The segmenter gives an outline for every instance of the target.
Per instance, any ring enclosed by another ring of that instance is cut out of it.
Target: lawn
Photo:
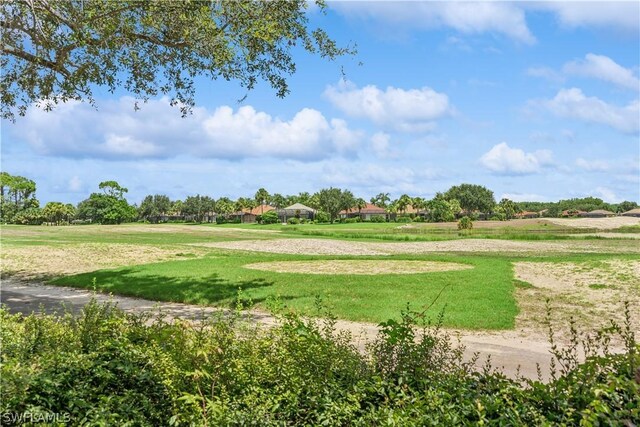
[[[326,232],[323,241],[333,239],[374,241],[385,235],[400,240],[418,238],[457,238],[457,230],[417,223],[418,233],[397,228],[399,224],[349,224],[289,226],[276,225],[263,227],[255,225],[199,226],[182,224],[57,227],[39,227],[11,226],[2,228],[2,244],[3,275],[32,271],[31,280],[48,278],[52,284],[73,286],[157,300],[229,307],[239,298],[255,309],[266,310],[278,303],[304,314],[313,315],[318,296],[336,317],[349,320],[378,322],[397,317],[408,302],[415,311],[431,306],[427,313],[433,318],[445,309],[444,325],[457,328],[497,330],[514,328],[519,310],[535,297],[538,305],[550,293],[542,288],[528,289],[514,279],[514,262],[523,261],[559,263],[574,262],[582,265],[607,259],[637,260],[637,241],[618,239],[600,239],[585,243],[603,253],[575,253],[569,248],[566,253],[557,251],[474,253],[461,248],[459,253],[331,256],[294,255],[248,252],[191,245],[204,243],[247,239],[264,241],[263,245],[269,245],[267,239],[301,237],[303,232]],[[246,264],[312,260],[347,260],[352,259],[422,261],[442,261],[471,265],[472,269],[411,274],[378,274],[372,275],[283,273],[244,268]],[[514,230],[523,235],[535,235],[542,224],[531,222],[532,229],[505,226],[501,239],[508,238]],[[569,311],[577,309],[570,294],[558,294]],[[550,237],[564,234],[564,229],[551,226]],[[605,254],[614,248],[617,254]]]
[[[147,298],[155,300],[233,306],[240,288],[243,300],[261,309],[268,309],[269,301],[275,298],[288,307],[305,314],[313,314],[316,298],[320,298],[333,314],[340,318],[351,320],[378,322],[397,317],[409,302],[413,309],[421,310],[435,302],[429,311],[433,318],[444,308],[446,326],[473,329],[513,329],[517,308],[513,293],[514,289],[512,267],[507,259],[478,256],[411,256],[407,255],[387,256],[383,259],[443,261],[469,264],[474,268],[466,270],[415,274],[341,275],[325,275],[269,272],[242,268],[246,264],[270,261],[282,261],[322,259],[354,259],[354,257],[319,257],[228,252],[219,251],[198,259],[165,262],[80,274],[53,280],[53,284],[91,288],[95,280],[97,290]],[[378,257],[358,257],[358,259],[382,259]]]

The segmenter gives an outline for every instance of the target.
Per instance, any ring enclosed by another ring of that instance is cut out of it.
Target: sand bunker
[[[311,261],[297,261],[263,262],[244,265],[245,268],[283,273],[328,274],[367,275],[388,274],[413,274],[470,269],[474,267],[465,264],[446,262],[400,260],[313,260]]]
[[[631,311],[636,313],[640,304],[640,260],[611,259],[581,263],[563,262],[559,263],[543,262],[518,262],[514,264],[516,278],[528,283],[534,287],[517,290],[517,298],[522,311],[518,319],[520,328],[539,324],[545,315],[545,300],[550,299],[554,317],[564,321],[572,317],[582,325],[593,329],[606,324],[610,319],[623,321],[622,301],[630,302]],[[636,314],[631,320],[636,331],[640,331],[640,319]]]
[[[99,269],[141,264],[176,259],[182,259],[178,254],[181,250],[170,247],[160,247],[148,245],[114,244],[88,244],[84,244],[51,246],[47,245],[17,246],[3,245],[1,259],[1,272],[18,276],[23,279],[32,279],[88,272]],[[201,254],[202,250],[193,247],[193,255]]]
[[[617,217],[603,218],[545,218],[544,220],[550,223],[573,228],[579,228],[598,229],[602,230],[619,228],[625,226],[640,225],[640,218],[635,217],[631,217],[615,216]]]
[[[327,255],[384,255],[410,253],[415,254],[442,252],[539,253],[577,253],[592,252],[615,253],[635,253],[640,252],[640,246],[635,242],[612,245],[607,241],[602,240],[560,241],[541,242],[537,241],[516,241],[493,239],[468,239],[428,242],[366,242],[320,239],[290,239],[230,241],[193,244],[199,246],[228,249],[287,254]]]

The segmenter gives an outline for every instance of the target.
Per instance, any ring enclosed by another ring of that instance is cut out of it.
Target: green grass
[[[124,224],[116,226],[88,225],[51,227],[43,226],[24,226],[2,225],[2,244],[25,245],[40,245],[86,243],[127,244],[170,245],[250,239],[266,239],[278,236],[266,233],[248,233],[222,229],[214,231],[205,226],[190,224]],[[149,227],[158,231],[153,232],[140,230],[140,227]]]
[[[637,259],[637,255],[625,250],[636,243],[618,239],[598,241],[598,247],[622,249],[626,253],[616,254],[592,253],[574,254],[553,252],[521,253],[402,255],[379,257],[321,257],[243,252],[198,248],[209,253],[203,258],[197,258],[190,244],[226,240],[304,237],[303,231],[328,233],[322,238],[330,238],[334,235],[355,235],[364,240],[379,239],[439,239],[457,236],[457,229],[433,234],[399,234],[395,224],[351,224],[284,226],[231,225],[225,226],[156,225],[146,231],[133,225],[114,227],[91,226],[69,227],[24,227],[10,226],[2,228],[2,243],[16,246],[45,245],[60,246],[86,243],[119,244],[173,245],[180,260],[93,272],[54,279],[51,284],[90,288],[95,277],[97,290],[161,301],[171,301],[228,307],[234,304],[241,288],[241,298],[252,301],[254,308],[267,309],[273,298],[302,314],[313,314],[317,295],[339,319],[378,322],[397,317],[408,302],[416,311],[428,306],[440,295],[430,312],[433,317],[445,308],[445,326],[473,329],[512,329],[518,310],[513,294],[516,288],[527,287],[525,283],[514,280],[512,266],[513,261],[575,262],[584,264],[584,268],[592,268],[607,259]],[[469,270],[403,275],[384,274],[367,276],[349,275],[320,275],[281,273],[244,269],[243,265],[256,262],[321,259],[356,259],[436,260],[467,263],[475,267]],[[289,230],[285,233],[248,233],[233,228]],[[475,236],[483,235],[476,229]],[[209,227],[219,227],[213,232]]]
[[[210,225],[214,227],[223,227],[247,229],[259,229],[281,231],[281,237],[308,237],[355,240],[412,241],[438,241],[468,238],[538,241],[580,239],[597,240],[603,237],[586,235],[598,230],[566,227],[549,223],[532,222],[528,224],[519,223],[515,225],[505,221],[502,227],[485,227],[482,221],[475,221],[473,229],[460,232],[454,224],[432,223],[351,223],[287,225],[275,224],[269,225],[247,224]],[[408,224],[411,227],[401,227]]]
[[[242,268],[244,264],[265,261],[328,259],[319,257],[220,252],[203,258],[143,265],[112,270],[104,270],[52,280],[52,284],[90,288],[95,277],[97,290],[158,300],[225,306],[234,305],[240,287],[243,299],[252,301],[256,308],[267,309],[268,301],[276,298],[288,307],[305,314],[313,313],[317,295],[339,319],[378,322],[397,317],[408,302],[416,311],[428,306],[442,293],[430,310],[434,317],[444,308],[446,326],[474,329],[513,329],[517,309],[513,294],[512,267],[506,259],[470,256],[391,256],[383,259],[452,261],[470,264],[475,268],[469,270],[403,275],[388,274],[372,275],[318,275],[268,272]],[[330,259],[351,259],[348,257],[334,257]]]

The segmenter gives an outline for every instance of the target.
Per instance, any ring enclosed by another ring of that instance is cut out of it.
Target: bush
[[[413,218],[413,222],[424,222],[424,217],[419,215],[417,215]]]
[[[298,218],[292,217],[287,220],[287,223],[291,225],[296,225],[300,223],[300,219]]]
[[[361,222],[360,218],[359,217],[356,217],[352,218],[348,218],[344,219],[344,223],[357,223]]]
[[[374,215],[370,217],[370,221],[374,223],[379,223],[386,222],[386,220],[385,216],[381,215]]]
[[[405,223],[412,222],[412,218],[408,215],[398,215],[396,218],[396,222],[401,223]]]
[[[458,230],[469,230],[473,228],[473,221],[467,216],[463,216],[458,222],[457,226]]]
[[[277,213],[274,209],[270,211],[266,212],[261,215],[261,223],[264,224],[274,224],[279,222],[280,221]]]
[[[197,324],[123,313],[113,305],[90,302],[78,316],[12,315],[0,308],[0,337],[3,347],[0,368],[0,414],[21,413],[68,414],[72,425],[248,425],[389,425],[446,425],[635,425],[640,419],[640,409],[636,402],[640,387],[636,380],[640,359],[627,304],[625,324],[612,326],[593,336],[580,336],[571,326],[571,344],[561,349],[549,334],[555,365],[548,383],[526,379],[511,380],[489,365],[479,372],[475,367],[476,359],[466,360],[462,348],[440,327],[442,318],[433,326],[420,314],[407,308],[399,319],[382,323],[377,337],[362,355],[349,334],[336,332],[334,320],[321,310],[317,315],[329,319],[318,321],[281,311],[276,325],[267,329],[250,324],[240,311],[210,317]],[[625,353],[613,354],[608,350],[611,339],[618,339],[625,344]],[[582,351],[588,357],[585,363],[577,362]],[[271,307],[282,307],[277,301],[271,301]]]
[[[330,218],[329,214],[323,211],[317,211],[315,217],[316,224],[317,223],[328,223],[330,222]]]

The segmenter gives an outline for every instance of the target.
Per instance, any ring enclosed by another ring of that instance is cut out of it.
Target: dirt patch
[[[430,242],[387,243],[316,239],[279,239],[275,240],[254,240],[202,243],[193,245],[199,246],[250,251],[291,254],[326,255],[364,255],[417,254],[439,252],[500,252],[523,253],[575,253],[592,252],[615,253],[640,253],[640,246],[634,242],[612,245],[610,241],[588,240],[543,242],[535,241],[516,241],[492,239],[470,239]]]
[[[615,216],[617,217],[603,218],[546,218],[545,221],[557,225],[574,228],[583,228],[605,230],[619,228],[625,226],[640,225],[640,218],[633,217]]]
[[[88,272],[100,269],[156,262],[173,259],[181,259],[185,256],[184,249],[166,248],[146,245],[110,244],[96,243],[53,246],[46,245],[26,246],[3,246],[1,257],[1,270],[3,274],[11,274],[23,279],[35,279]],[[201,250],[193,248],[188,255],[192,256],[202,254]]]
[[[247,264],[244,268],[283,273],[326,274],[368,275],[387,274],[413,274],[470,269],[474,267],[464,264],[448,262],[394,260],[315,260],[313,261],[296,261],[266,262]]]
[[[620,322],[624,319],[623,302],[628,300],[632,312],[636,313],[640,304],[640,260],[625,260],[616,259],[581,263],[569,263],[519,262],[514,265],[516,279],[529,283],[533,288],[518,289],[516,296],[522,312],[517,319],[517,329],[542,328],[541,322],[546,316],[546,300],[549,299],[554,318],[565,322],[573,317],[581,327],[593,330],[606,325],[610,319]],[[636,315],[631,324],[636,331],[640,331],[640,318]]]

